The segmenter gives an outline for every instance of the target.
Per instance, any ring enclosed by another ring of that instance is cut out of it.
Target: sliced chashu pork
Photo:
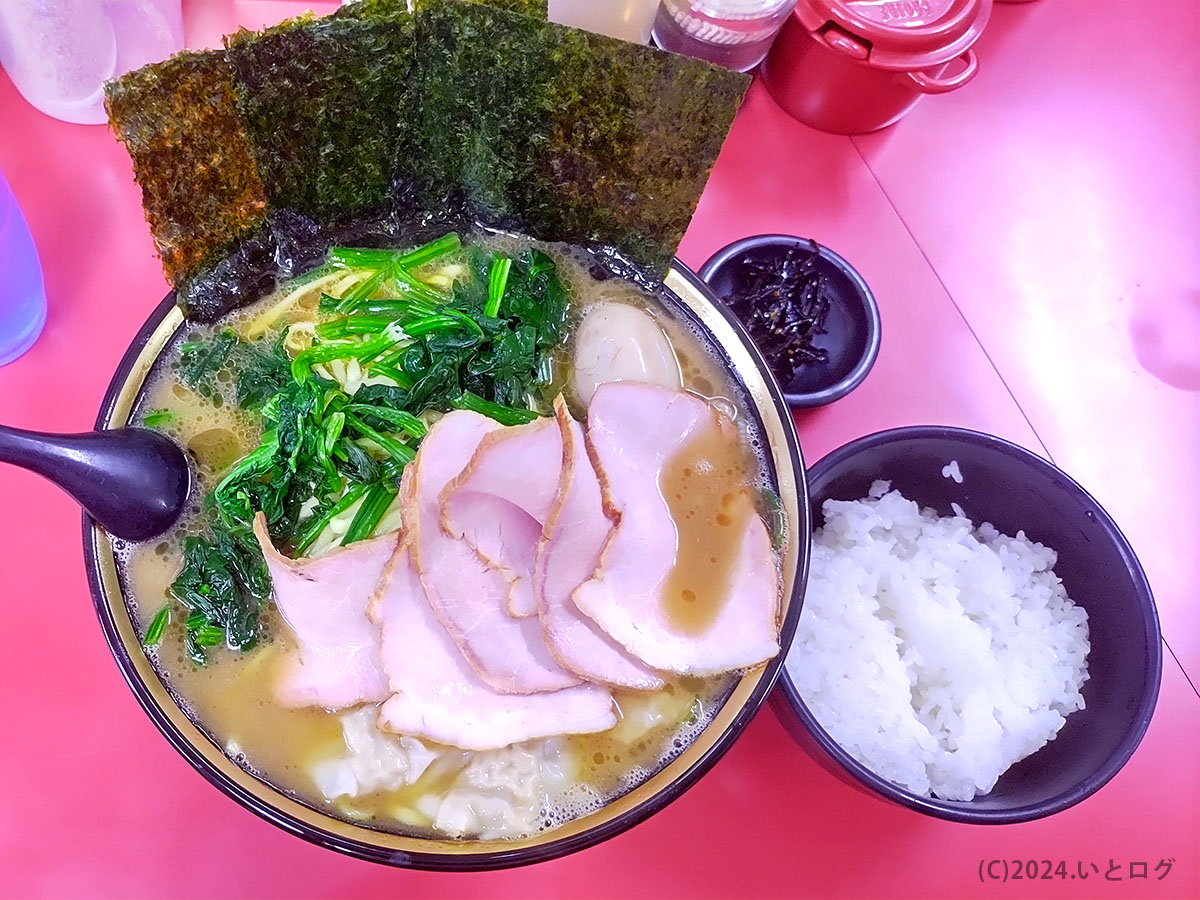
[[[253,527],[271,576],[277,608],[296,638],[297,651],[285,659],[275,692],[283,704],[291,707],[312,706],[338,708],[382,700],[390,693],[381,657],[379,628],[367,618],[366,607],[397,544],[398,534],[357,542],[315,559],[292,560],[278,553],[271,541],[263,514],[256,514]]]
[[[432,610],[421,581],[410,562],[409,549],[401,543],[371,604],[371,615],[381,625],[383,636],[383,659],[394,694],[380,707],[379,724],[382,729],[471,750],[494,750],[521,741],[553,735],[604,731],[616,725],[617,717],[610,693],[596,685],[580,685],[553,691],[525,694],[499,693],[487,685],[471,667]]]
[[[513,618],[507,611],[508,582],[497,570],[484,563],[466,542],[450,535],[442,528],[441,492],[464,468],[485,436],[503,426],[470,411],[454,411],[441,418],[426,435],[414,461],[405,470],[400,491],[407,543],[432,609],[466,659],[486,683],[500,692],[517,693],[551,691],[579,683],[579,679],[561,667],[551,656],[543,640],[539,622],[533,618]]]
[[[678,628],[661,596],[677,559],[678,532],[659,482],[670,459],[703,429],[720,427],[713,407],[692,395],[648,385],[615,382],[598,388],[589,407],[587,443],[603,487],[606,504],[620,519],[605,544],[596,573],[572,594],[577,607],[618,643],[654,669],[699,675],[719,673],[758,664],[778,653],[778,576],[768,530],[759,515],[748,515],[741,533],[732,536],[739,544],[726,597],[708,624],[699,632]]]
[[[563,666],[591,681],[649,691],[663,687],[663,679],[602,632],[592,620],[580,613],[571,598],[573,592],[596,571],[604,542],[614,527],[603,508],[600,485],[584,445],[583,428],[572,419],[560,396],[554,405],[563,458],[553,507],[547,520],[538,549],[534,577],[534,589],[547,646]]]
[[[537,607],[531,583],[537,544],[554,499],[562,460],[562,444],[558,426],[553,418],[542,418],[526,425],[498,429],[486,434],[466,467],[442,491],[443,526],[452,535],[464,539],[486,563],[499,570],[509,584],[507,604],[510,615],[521,617],[536,615]]]

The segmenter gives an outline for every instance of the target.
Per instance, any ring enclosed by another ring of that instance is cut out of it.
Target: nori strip
[[[294,19],[259,34],[243,31],[227,38],[227,58],[233,70],[238,106],[250,138],[271,209],[287,209],[325,223],[382,207],[391,200],[397,159],[406,152],[406,111],[414,109],[407,91],[414,50],[411,17],[396,8],[384,16]]]
[[[269,292],[278,277],[290,277],[319,262],[330,244],[386,245],[431,223],[464,222],[521,231],[538,238],[574,243],[627,259],[634,270],[665,273],[750,79],[709,64],[546,22],[542,0],[489,0],[494,6],[459,0],[424,0],[415,19],[402,0],[364,0],[323,20],[305,16],[257,34],[242,32],[227,39],[227,53],[186,54],[130,74],[107,88],[114,128],[130,149],[154,236],[183,310],[194,319],[212,320]],[[415,210],[444,210],[430,217]]]
[[[168,280],[178,288],[192,272],[221,258],[262,223],[265,216],[265,194],[234,99],[232,80],[221,52],[184,52],[166,61],[137,69],[105,85],[106,107],[113,130],[133,159],[135,177],[142,189],[144,210]]]
[[[617,247],[636,262],[660,274],[665,273],[693,213],[712,166],[751,78],[704,62],[470,2],[440,2],[417,15],[416,95],[422,98],[417,177],[429,185],[459,185],[480,217],[501,227],[514,227],[541,239]]]
[[[526,15],[543,20],[548,19],[548,0],[469,0],[472,2]],[[419,13],[423,10],[440,3],[447,2],[447,0],[414,0],[415,11]],[[362,0],[366,3],[381,2],[385,4],[396,0]],[[609,2],[609,0],[593,0],[593,2]]]

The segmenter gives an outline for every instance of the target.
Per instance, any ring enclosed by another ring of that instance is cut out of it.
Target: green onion
[[[200,647],[209,647],[216,646],[225,642],[226,638],[226,634],[225,629],[219,626],[209,625],[205,625],[195,630],[193,639],[196,645]]]
[[[330,250],[328,256],[331,263],[346,268],[374,268],[391,265],[407,269],[416,268],[443,256],[461,249],[461,241],[457,233],[448,233],[442,237],[407,252],[388,250],[335,247]]]
[[[448,301],[450,297],[434,290],[401,267],[393,273],[399,289],[404,292],[439,306]]]
[[[355,308],[358,303],[367,300],[383,283],[391,273],[390,265],[376,270],[372,275],[349,292],[339,301],[334,310],[340,312],[347,312]]]
[[[414,383],[413,378],[393,366],[380,361],[370,363],[369,370],[372,375],[379,375],[390,379],[395,382],[397,386],[405,390],[411,389]]]
[[[346,417],[348,423],[355,429],[375,443],[390,456],[405,465],[415,459],[415,450],[391,437],[382,434],[369,426],[354,414],[348,413]]]
[[[313,347],[300,353],[293,359],[291,367],[292,374],[297,382],[302,382],[314,365],[340,359],[357,359],[361,362],[369,361],[401,340],[401,335],[386,332],[368,341],[329,344]]]
[[[165,408],[148,412],[143,418],[142,422],[146,427],[156,428],[171,423],[175,418],[175,414]]]
[[[339,410],[330,414],[326,419],[323,425],[323,450],[325,456],[329,455],[341,434],[345,421],[345,414]]]
[[[489,272],[488,299],[484,309],[485,315],[494,318],[498,315],[501,302],[512,265],[512,259],[508,257],[496,256]]]
[[[397,252],[390,250],[350,248],[344,247],[335,247],[330,249],[328,256],[329,262],[336,266],[349,269],[356,269],[367,268],[374,269],[393,264],[398,256]]]
[[[405,334],[414,337],[428,333],[447,330],[460,324],[459,317],[446,314],[439,314],[411,320],[403,326]]]
[[[446,307],[442,307],[440,311],[442,315],[447,315],[457,318],[471,330],[475,332],[479,335],[484,336],[483,329],[476,320],[469,315],[457,309]]]
[[[365,301],[356,307],[355,312],[359,314],[388,314],[398,317],[408,314],[427,315],[437,312],[437,307],[416,299],[388,298],[379,298]]]
[[[194,631],[208,624],[208,618],[204,613],[197,611],[192,611],[185,621],[185,628],[190,631]]]
[[[353,414],[362,414],[371,415],[397,426],[415,438],[423,438],[427,432],[425,424],[418,418],[410,413],[385,407],[374,406],[369,404],[350,404],[344,408],[346,412]]]
[[[398,493],[398,487],[394,483],[384,482],[373,486],[362,503],[341,542],[343,546],[368,537],[378,525],[386,511]]]
[[[452,232],[400,256],[396,260],[396,264],[401,267],[410,269],[418,267],[450,253],[457,252],[461,247],[461,241],[458,235]]]
[[[470,410],[487,416],[504,425],[515,425],[528,423],[538,418],[538,414],[531,410],[505,406],[487,400],[469,391],[464,391],[454,402],[455,408]]]
[[[295,557],[301,557],[333,518],[347,510],[367,492],[370,486],[363,484],[354,484],[347,488],[346,493],[322,515],[315,518],[305,529],[301,534],[295,546]]]
[[[353,335],[374,334],[382,331],[393,322],[398,320],[397,316],[385,315],[369,315],[357,314],[331,320],[318,325],[315,330],[316,336],[323,340],[339,340]]]
[[[372,370],[375,371],[380,364],[387,366],[394,366],[404,354],[407,349],[413,345],[414,341],[410,340],[403,340],[376,358],[372,363]]]
[[[148,647],[157,645],[162,639],[166,626],[170,620],[170,604],[163,606],[154,616],[151,620],[147,628],[143,641],[143,645]]]

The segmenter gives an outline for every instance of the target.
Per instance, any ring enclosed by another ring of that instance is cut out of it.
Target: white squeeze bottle
[[[33,240],[15,197],[2,173],[0,173],[0,270],[5,274],[0,286],[0,366],[13,361],[31,347],[43,328],[46,315],[46,300],[41,265]]]
[[[85,124],[98,124],[107,121],[102,101],[104,81],[151,62],[161,61],[183,47],[181,0],[0,0],[0,63],[26,100],[40,111],[64,121]]]

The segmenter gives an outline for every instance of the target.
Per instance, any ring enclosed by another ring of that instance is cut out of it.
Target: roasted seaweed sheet
[[[418,16],[417,39],[420,50],[414,75],[422,101],[420,174],[429,184],[459,184],[484,219],[519,228],[537,238],[615,246],[645,268],[665,273],[684,232],[751,78],[700,61],[474,3],[436,3]]]
[[[378,208],[390,199],[398,154],[407,151],[404,111],[412,106],[407,92],[414,51],[411,17],[398,13],[385,17],[375,16],[293,20],[259,34],[243,30],[227,39],[227,57],[234,76],[238,104],[271,208],[288,209],[321,221],[334,221]]]
[[[132,154],[154,237],[186,313],[207,319],[254,300],[311,256],[330,234],[381,236],[375,225],[398,211],[406,222],[430,217],[419,210],[453,209],[483,224],[594,248],[611,247],[642,270],[664,274],[688,223],[750,78],[702,62],[547,22],[543,0],[422,0],[412,15],[404,0],[363,0],[321,20],[307,15],[259,33],[241,32],[227,39],[227,53],[187,54],[124,76],[108,87],[110,119]]]
[[[177,288],[193,273],[217,262],[264,222],[266,195],[234,97],[232,77],[221,52],[184,52],[166,61],[142,68],[106,85],[106,107],[112,126],[133,160],[135,176],[142,189],[144,208],[167,278]]]

